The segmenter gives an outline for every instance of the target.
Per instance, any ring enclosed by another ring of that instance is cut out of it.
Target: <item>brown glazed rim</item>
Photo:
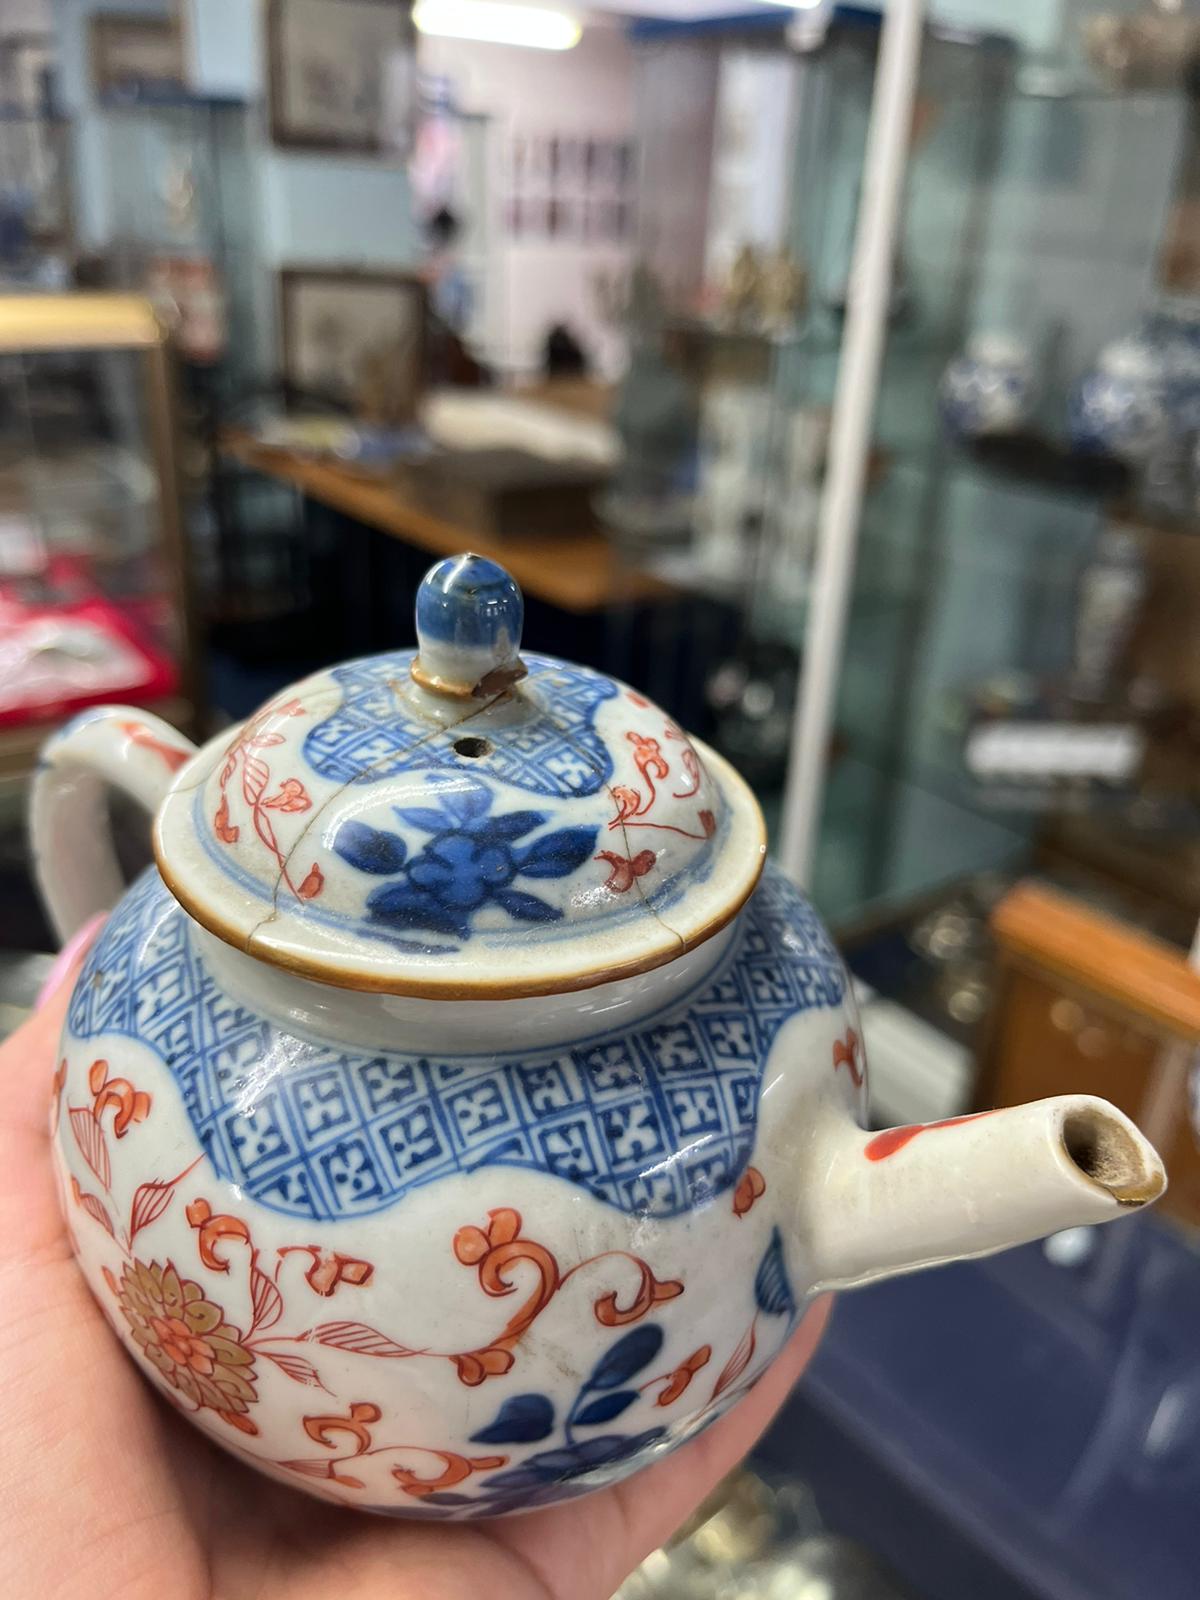
[[[166,864],[157,819],[151,835],[156,866],[170,894],[196,923],[223,942],[270,967],[338,989],[433,1000],[497,1000],[542,997],[579,991],[649,972],[702,945],[717,934],[736,917],[758,886],[765,864],[767,848],[765,820],[755,795],[741,776],[719,755],[713,763],[720,766],[722,784],[732,779],[748,801],[747,821],[755,824],[754,867],[747,884],[710,919],[685,937],[663,925],[663,945],[629,961],[582,968],[572,972],[502,981],[436,981],[336,967],[320,956],[308,957],[255,944],[253,933],[248,943],[243,932],[190,896]],[[712,760],[716,753],[704,748],[705,761]]]

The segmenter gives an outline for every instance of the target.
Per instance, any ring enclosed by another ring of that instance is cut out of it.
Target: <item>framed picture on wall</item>
[[[345,268],[285,268],[279,275],[281,372],[290,391],[348,406],[366,421],[398,426],[412,418],[424,384],[426,295],[422,280],[406,274]]]
[[[316,150],[371,154],[406,148],[415,92],[413,29],[409,5],[403,0],[270,0],[267,27],[271,137],[274,144]]]
[[[98,96],[147,97],[183,92],[186,85],[182,35],[177,22],[169,18],[135,14],[97,13],[90,19],[89,44],[93,84]]]

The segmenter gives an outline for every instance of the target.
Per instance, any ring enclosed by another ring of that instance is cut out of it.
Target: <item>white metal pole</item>
[[[821,505],[810,607],[811,622],[804,645],[783,814],[782,866],[801,885],[810,879],[823,800],[828,751],[856,550],[859,522],[891,292],[897,222],[906,172],[925,0],[888,0],[880,39],[848,293],[846,322],[833,404],[826,480]]]

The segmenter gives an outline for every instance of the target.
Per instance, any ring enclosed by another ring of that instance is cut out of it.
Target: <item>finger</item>
[[[817,1348],[832,1308],[832,1296],[824,1295],[813,1301],[786,1349],[730,1414],[667,1459],[624,1483],[575,1503],[506,1522],[499,1531],[505,1543],[525,1559],[551,1593],[571,1596],[573,1600],[604,1600],[645,1556],[662,1544],[745,1455],[768,1426]]]
[[[105,917],[92,918],[68,943],[56,959],[33,1013],[0,1047],[0,1136],[11,1131],[24,1136],[45,1137],[47,1118],[47,1099],[69,1002],[84,959],[104,925]]]
[[[87,940],[76,940],[66,964],[56,970],[57,983],[36,1011],[0,1047],[0,1237],[5,1243],[5,1265],[68,1253],[49,1152],[50,1106],[54,1075],[67,1008],[89,944],[99,930],[97,924]]]
[[[108,918],[108,913],[101,912],[88,919],[66,942],[55,957],[36,1000],[34,1010],[39,1009],[62,987],[67,977],[73,972],[82,956],[92,945]]]

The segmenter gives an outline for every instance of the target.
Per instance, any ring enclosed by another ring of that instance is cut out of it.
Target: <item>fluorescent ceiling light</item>
[[[578,18],[566,12],[543,7],[506,3],[502,0],[417,0],[413,14],[416,29],[429,35],[552,50],[568,50],[578,43],[582,31]]]

